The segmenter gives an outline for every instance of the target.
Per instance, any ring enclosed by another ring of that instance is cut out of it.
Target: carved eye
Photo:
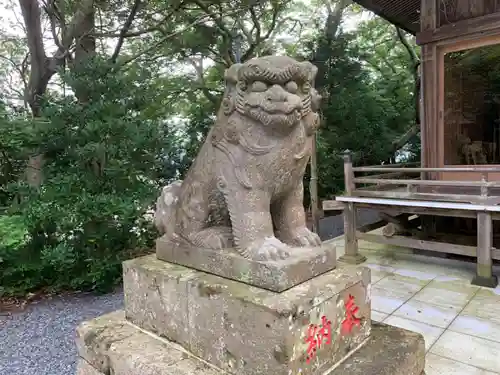
[[[251,87],[251,91],[256,92],[263,92],[267,90],[267,84],[261,81],[256,81],[254,82],[253,82]]]
[[[309,92],[311,88],[311,84],[309,82],[305,82],[302,86],[301,90],[305,93],[308,93]]]
[[[297,83],[293,81],[289,81],[285,86],[286,90],[291,93],[296,93],[298,91],[298,87]]]
[[[248,90],[247,89],[247,85],[246,82],[242,81],[240,81],[239,80],[238,85],[239,90],[244,91]]]

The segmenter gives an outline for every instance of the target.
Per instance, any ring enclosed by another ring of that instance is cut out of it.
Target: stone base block
[[[359,254],[353,255],[351,255],[345,254],[338,258],[339,262],[347,263],[348,264],[352,264],[356,265],[364,263],[367,259],[364,255],[357,253]]]
[[[77,329],[77,349],[80,356],[76,375],[105,375],[109,374],[118,375],[221,375],[223,372],[205,363],[183,350],[180,346],[144,332],[127,322],[123,311],[118,311],[81,324]]]
[[[135,259],[124,263],[124,285],[126,318],[131,322],[145,330],[159,335],[177,343],[196,356],[230,373],[241,375],[286,375],[299,373],[303,375],[323,373],[334,366],[362,344],[368,337],[371,329],[370,286],[370,272],[368,268],[349,266],[328,272],[280,293],[270,291],[159,260],[154,255]]]
[[[492,275],[491,277],[484,277],[477,275],[472,279],[471,284],[484,287],[491,288],[496,288],[498,285],[498,279],[496,275]]]
[[[91,365],[85,360],[81,358],[79,358],[77,364],[77,370],[76,374],[79,375],[104,375],[104,374]]]
[[[218,250],[204,249],[196,247],[188,247],[178,242],[161,237],[156,242],[156,250],[158,259],[177,264],[258,287],[277,292],[283,291],[333,269],[336,267],[336,250],[334,242],[325,242],[322,246],[313,248],[298,248],[292,249],[290,257],[286,259],[266,262],[256,261],[244,258],[238,254],[234,249]]]
[[[77,344],[79,356],[77,375],[103,375],[107,374],[122,375],[221,375],[229,373],[212,366],[188,353],[180,346],[159,337],[143,331],[132,325],[125,320],[123,312],[115,312],[81,324],[77,330]],[[424,340],[421,335],[395,327],[374,323],[372,327],[372,334],[361,349],[351,355],[335,368],[328,372],[313,371],[308,373],[326,375],[364,375],[368,374],[387,375],[423,375],[425,350]],[[302,371],[289,372],[294,375],[304,374],[305,367]],[[265,375],[274,375],[271,371]],[[234,374],[241,374],[235,370]]]

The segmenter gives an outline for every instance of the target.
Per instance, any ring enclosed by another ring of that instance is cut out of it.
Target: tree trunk
[[[338,0],[333,10],[329,5],[328,8],[328,14],[323,35],[319,42],[311,62],[318,67],[318,72],[315,85],[320,94],[324,85],[324,80],[326,69],[327,69],[326,64],[331,54],[331,44],[336,38],[342,19],[345,9],[351,4],[351,0]]]
[[[27,89],[25,95],[34,116],[36,117],[40,116],[40,98],[45,92],[49,81],[52,75],[49,70],[50,62],[46,55],[43,42],[42,34],[40,9],[37,1],[27,0],[19,0],[23,16],[26,29],[28,47],[30,54],[30,75]]]
[[[53,40],[59,48],[52,56],[48,58],[44,47],[41,23],[41,10],[37,0],[19,0],[20,5],[23,16],[30,59],[30,75],[25,94],[25,98],[31,109],[34,118],[41,117],[41,98],[46,92],[50,80],[67,58],[69,49],[76,35],[81,36],[79,44],[87,48],[91,43],[89,39],[81,30],[89,30],[89,27],[85,28],[80,25],[93,25],[93,12],[94,0],[80,0],[79,8],[67,28],[64,24],[59,25],[64,28],[62,40]],[[43,180],[43,173],[44,156],[37,150],[33,150],[33,156],[29,159],[26,171],[27,182],[32,186],[39,186]],[[48,5],[45,9],[50,19],[54,24],[59,21]],[[93,26],[89,26],[91,31]],[[93,50],[95,51],[95,44]]]
[[[42,34],[40,9],[37,1],[27,0],[20,0],[20,4],[24,20],[26,31],[27,41],[30,54],[30,74],[28,83],[25,94],[25,100],[29,104],[33,117],[41,117],[41,106],[40,102],[41,96],[45,93],[49,81],[53,73],[48,70],[50,62],[46,55],[43,43]],[[35,187],[40,186],[43,180],[43,175],[42,170],[44,162],[43,156],[34,149],[34,155],[29,158],[25,173],[28,184]]]
[[[95,37],[93,36],[95,25],[95,11],[93,10],[84,17],[75,32],[75,38],[76,42],[75,49],[74,68],[79,69],[87,62],[96,55],[96,46]],[[80,85],[75,90],[75,94],[78,100],[82,103],[88,102],[89,98],[88,88]]]

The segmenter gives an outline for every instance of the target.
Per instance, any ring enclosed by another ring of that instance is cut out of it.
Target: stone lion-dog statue
[[[299,62],[287,56],[267,56],[252,59],[242,64],[234,64],[226,71],[225,78],[226,87],[217,118],[198,154],[183,181],[177,181],[163,188],[161,195],[158,199],[154,224],[165,238],[179,242],[187,246],[217,250],[233,248],[244,258],[261,261],[284,259],[290,256],[293,247],[314,247],[322,245],[319,237],[307,228],[303,200],[303,177],[310,158],[313,135],[320,123],[318,108],[321,97],[313,87],[318,68],[308,62]]]

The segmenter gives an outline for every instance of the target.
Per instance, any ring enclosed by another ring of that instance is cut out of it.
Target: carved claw
[[[290,250],[289,246],[285,244],[273,236],[274,237],[267,237],[261,240],[257,240],[251,243],[243,249],[241,251],[244,256],[250,258],[254,260],[265,261],[273,260],[284,259],[288,258],[290,254],[289,250]]]
[[[306,227],[302,227],[287,236],[287,243],[294,246],[302,247],[313,246],[311,247],[320,246],[322,244],[321,240],[317,234],[311,231]]]

